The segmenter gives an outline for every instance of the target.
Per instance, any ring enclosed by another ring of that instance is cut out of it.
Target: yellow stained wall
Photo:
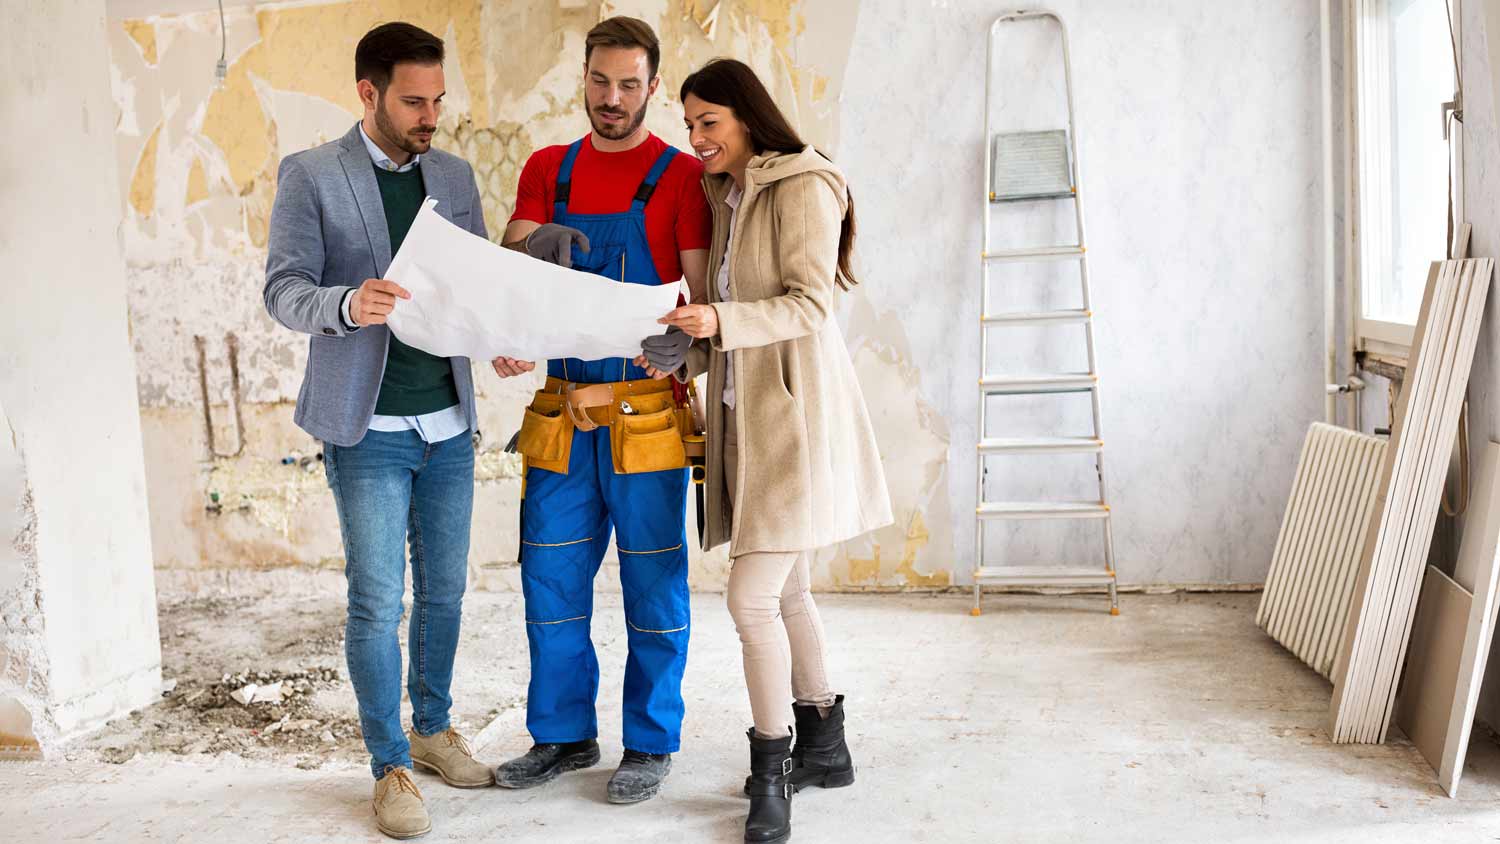
[[[554,0],[372,0],[368,2],[265,4],[227,8],[227,77],[213,78],[221,42],[217,12],[110,21],[114,93],[120,111],[117,152],[125,197],[122,231],[130,278],[131,317],[145,430],[157,561],[160,568],[336,567],[339,550],[331,501],[317,477],[277,462],[293,449],[312,454],[317,447],[289,422],[306,354],[306,340],[271,323],[261,305],[265,245],[278,161],[285,155],[342,136],[360,115],[352,74],[354,44],[375,23],[406,19],[445,38],[448,93],[437,146],[468,158],[475,168],[492,237],[497,237],[510,213],[517,176],[529,153],[544,145],[567,142],[588,131],[581,96],[584,33],[597,21],[612,14],[633,14],[652,24],[663,41],[662,84],[648,112],[647,125],[670,143],[686,148],[676,90],[687,73],[714,56],[734,56],[752,64],[808,141],[837,154],[840,95],[859,3],[847,0],[597,0],[566,9]],[[883,438],[899,521],[892,529],[820,555],[819,586],[947,586],[951,535],[942,475],[947,453],[947,427],[916,397],[917,373],[898,339],[851,349],[869,393],[912,397],[874,415],[892,434]],[[513,500],[518,482],[499,454],[494,454],[476,515],[475,567],[502,567],[515,557]],[[486,452],[495,449],[513,430],[530,384],[500,383],[487,371],[476,371]],[[696,555],[693,564],[695,585],[720,586],[727,568],[722,557]],[[883,335],[881,318],[856,301],[856,319],[871,335]]]

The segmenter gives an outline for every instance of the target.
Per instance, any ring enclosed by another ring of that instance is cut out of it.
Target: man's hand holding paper
[[[410,299],[410,293],[399,285],[388,279],[367,279],[355,290],[349,303],[349,318],[354,325],[361,327],[374,324],[385,324],[389,316],[394,310],[397,299]]]

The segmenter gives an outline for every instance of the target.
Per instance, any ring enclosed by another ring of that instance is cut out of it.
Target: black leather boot
[[[796,739],[791,753],[794,767],[790,777],[795,792],[807,787],[837,788],[851,785],[854,780],[854,766],[844,738],[844,696],[839,695],[827,717],[820,717],[817,706],[797,704],[793,706],[796,720]],[[747,777],[745,793],[748,797],[750,781]]]
[[[501,764],[495,771],[495,781],[498,786],[517,789],[534,787],[550,781],[567,771],[591,767],[600,761],[600,751],[596,740],[588,739],[564,744],[536,744],[524,755]]]
[[[792,736],[774,739],[759,738],[752,727],[747,733],[751,750],[751,774],[746,786],[751,800],[744,838],[746,844],[783,844],[791,838],[791,801],[793,790],[789,777],[792,766],[790,751]]]
[[[840,694],[826,717],[821,717],[816,706],[799,704],[794,706],[796,725],[796,741],[792,753],[794,767],[790,777],[795,790],[813,786],[824,788],[837,788],[851,785],[854,781],[854,767],[844,734],[844,696]]]

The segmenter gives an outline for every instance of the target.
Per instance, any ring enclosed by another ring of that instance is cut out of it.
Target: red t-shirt
[[[671,160],[645,210],[646,234],[658,273],[664,283],[671,283],[683,278],[679,251],[710,248],[712,219],[701,184],[702,164],[694,156],[680,152]],[[635,192],[668,144],[652,134],[644,142],[631,150],[615,153],[598,152],[587,136],[574,162],[568,211],[581,214],[605,214],[629,211]],[[524,220],[542,224],[552,221],[557,178],[568,148],[567,144],[541,148],[530,156],[520,176],[512,221]]]

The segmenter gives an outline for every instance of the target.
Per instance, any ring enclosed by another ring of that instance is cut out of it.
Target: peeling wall
[[[56,731],[46,717],[48,662],[43,637],[44,622],[41,610],[36,545],[36,516],[17,437],[0,403],[0,759],[27,751],[29,743],[54,740]],[[24,709],[28,717],[23,719],[14,713],[15,706]]]
[[[392,2],[270,3],[227,7],[228,77],[218,86],[212,76],[219,49],[218,13],[166,14],[109,21],[114,95],[120,111],[117,146],[133,343],[136,352],[156,557],[159,568],[185,571],[289,568],[340,570],[342,562],[334,508],[315,459],[307,469],[280,462],[289,455],[315,456],[318,446],[290,422],[305,359],[306,340],[273,324],[261,307],[265,235],[280,157],[342,135],[360,114],[351,79],[354,43],[373,23],[406,19],[443,36],[448,47],[446,108],[436,146],[462,155],[475,166],[490,231],[497,237],[509,215],[519,170],[534,149],[571,140],[587,131],[581,96],[584,33],[603,16],[631,13],[652,23],[663,41],[662,84],[646,120],[654,133],[686,148],[676,90],[687,73],[715,55],[734,55],[753,64],[811,143],[832,151],[839,145],[840,99],[858,2],[656,0],[652,2],[588,2],[567,9],[554,2]],[[947,503],[932,487],[946,457],[946,428],[939,413],[916,397],[879,415],[910,437],[911,455],[893,454],[889,464],[907,513],[899,529],[825,554],[820,586],[938,586],[951,581]],[[517,478],[496,450],[513,432],[533,381],[500,382],[486,369],[475,369],[483,434],[471,563],[476,581],[502,589],[515,586]],[[902,343],[881,337],[861,353],[881,391],[912,392],[921,380]],[[691,580],[697,588],[722,588],[728,565],[721,552],[693,557]],[[878,335],[879,315],[862,311],[867,329]]]
[[[158,698],[160,657],[136,382],[126,323],[125,271],[117,240],[122,208],[128,202],[111,155],[115,111],[109,97],[104,1],[9,5],[0,17],[14,42],[0,56],[0,70],[12,95],[0,98],[0,119],[11,125],[46,125],[45,155],[0,159],[0,252],[7,260],[7,280],[0,290],[0,539],[0,697],[13,697],[29,710],[38,737],[67,736]]]
[[[190,572],[248,567],[337,569],[340,552],[332,504],[317,475],[282,467],[280,457],[317,450],[290,422],[306,341],[272,324],[260,307],[265,230],[279,157],[343,134],[358,115],[350,71],[354,42],[374,22],[404,17],[445,37],[449,96],[438,143],[475,164],[492,234],[508,216],[518,170],[532,150],[585,133],[580,90],[584,32],[601,17],[622,12],[650,21],[663,39],[662,86],[647,116],[652,131],[685,148],[676,90],[685,74],[717,54],[750,61],[808,140],[831,154],[850,175],[859,216],[862,287],[841,299],[839,315],[878,431],[897,519],[890,528],[819,554],[813,577],[820,588],[932,588],[965,583],[973,563],[978,286],[984,34],[995,8],[943,0],[691,0],[259,3],[228,6],[228,79],[215,88],[219,16],[165,0],[154,18],[136,1],[109,22],[124,238],[158,566]],[[1316,6],[1291,0],[1256,4],[1067,0],[1054,4],[1072,26],[1088,198],[1105,415],[1121,577],[1127,583],[1258,581],[1264,575],[1305,423],[1321,414]],[[502,476],[479,483],[472,562],[480,583],[514,585],[516,481]],[[1002,117],[1055,125],[1056,79],[1046,73],[1050,44],[1036,39],[1013,46]],[[1035,532],[993,530],[989,563],[1078,563],[1098,557],[1098,538],[1050,524]],[[991,493],[1086,492],[1091,466],[1020,463],[991,472]],[[531,382],[503,382],[476,371],[485,450],[497,448],[515,428]],[[1082,349],[1073,335],[996,348],[991,363],[1048,365]],[[1033,209],[1001,221],[1009,235],[1067,236],[1062,217]],[[694,586],[721,587],[728,567],[722,553],[692,557]],[[1034,407],[1015,419],[1054,434],[1078,416]],[[211,492],[232,480],[240,498],[212,507]],[[1064,288],[1061,276],[1042,278],[1039,297]],[[1257,377],[1233,377],[1250,360]]]

